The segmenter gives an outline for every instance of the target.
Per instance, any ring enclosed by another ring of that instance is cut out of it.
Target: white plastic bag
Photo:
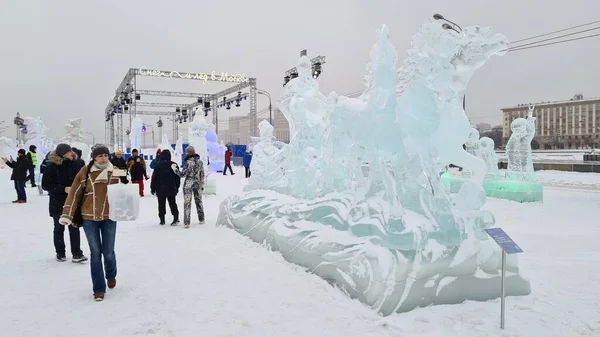
[[[113,184],[108,186],[109,218],[114,221],[135,221],[139,216],[139,188],[137,184]]]

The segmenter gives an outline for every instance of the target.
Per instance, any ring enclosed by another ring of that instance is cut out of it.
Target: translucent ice
[[[284,148],[281,169],[284,175],[282,189],[255,188],[225,200],[221,205],[218,224],[229,226],[272,249],[280,251],[287,260],[305,267],[384,314],[407,311],[421,305],[459,303],[467,299],[486,300],[498,297],[500,250],[482,231],[495,223],[494,215],[481,209],[486,200],[481,184],[486,173],[485,161],[464,150],[463,144],[468,141],[471,127],[461,105],[469,78],[490,56],[502,54],[508,43],[505,37],[478,27],[467,27],[460,33],[444,30],[439,22],[433,21],[422,26],[401,69],[397,69],[397,54],[385,26],[377,32],[377,40],[371,51],[363,95],[357,98],[322,94],[310,73],[310,63],[306,57],[301,58],[297,67],[299,76],[287,83],[278,105],[290,123],[290,144]],[[455,197],[449,195],[440,180],[440,170],[449,164],[461,165],[473,173]],[[509,292],[512,296],[530,293],[529,283],[520,277],[515,259],[510,263]],[[270,142],[270,133],[261,128],[261,140],[254,148],[252,176],[263,177],[280,169],[273,163],[256,166],[258,144]]]
[[[261,189],[267,189],[278,190],[283,182],[282,151],[274,144],[273,133],[274,128],[265,119],[258,124],[260,139],[253,147],[253,155],[250,168],[252,173],[249,179],[249,183],[244,190]]]
[[[131,150],[136,149],[141,152],[142,143],[143,127],[143,121],[138,117],[134,117],[131,123],[131,128],[129,136],[130,138],[130,146]]]
[[[527,118],[516,118],[511,124],[511,129],[512,133],[506,146],[506,150],[508,161],[508,165],[505,179],[530,182],[535,182],[536,178],[533,165],[531,142],[535,136],[535,117],[533,117],[534,106],[530,106]]]
[[[498,166],[498,157],[495,151],[495,145],[493,139],[486,137],[482,137],[479,141],[479,152],[480,156],[486,164],[486,179],[498,179],[500,178]]]
[[[90,146],[84,142],[85,136],[85,132],[82,125],[83,120],[80,116],[80,118],[69,119],[65,125],[65,128],[67,132],[65,136],[61,140],[61,142],[68,144],[73,147],[79,148],[82,152],[82,159],[88,161],[91,153]]]
[[[200,115],[196,115],[193,120],[189,125],[188,132],[188,139],[189,145],[193,146],[196,152],[200,157],[200,159],[204,164],[205,167],[207,165],[208,151],[206,136],[209,126],[206,121],[204,117]]]

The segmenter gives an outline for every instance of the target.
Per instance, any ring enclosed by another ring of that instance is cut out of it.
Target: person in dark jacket
[[[245,168],[245,177],[248,178],[249,178],[251,174],[250,167],[251,162],[252,158],[252,151],[249,151],[245,153],[243,159],[243,164]]]
[[[38,163],[37,152],[36,154],[37,147],[34,145],[30,145],[29,150],[29,151],[26,156],[31,163],[32,164],[29,169],[29,178],[31,185],[31,187],[36,187],[35,174],[35,167],[37,167]]]
[[[54,151],[50,152],[48,158],[48,162],[42,178],[42,189],[49,192],[49,213],[54,221],[54,244],[56,252],[56,260],[62,262],[66,261],[66,250],[64,236],[65,227],[58,222],[63,212],[63,207],[74,179],[81,169],[85,164],[76,154],[68,144],[59,144]],[[82,262],[87,260],[80,247],[80,231],[78,227],[72,226],[68,226],[72,259],[73,262]]]
[[[127,171],[127,164],[125,160],[122,156],[122,152],[118,151],[115,151],[113,156],[110,161],[112,165],[116,168]],[[126,176],[121,176],[120,179],[121,183],[126,184],[130,183],[129,182]]]
[[[223,175],[226,175],[227,168],[229,168],[231,175],[234,175],[234,173],[232,169],[231,162],[232,152],[230,148],[227,148],[224,155],[225,166],[223,170]]]
[[[25,190],[25,186],[31,165],[31,161],[26,157],[26,153],[24,149],[19,149],[17,161],[15,161],[11,156],[10,159],[2,158],[5,162],[6,165],[12,168],[11,180],[15,181],[14,182],[14,186],[17,194],[17,200],[13,201],[13,203],[26,203],[27,199]]]
[[[148,180],[149,178],[146,171],[146,164],[143,158],[138,155],[138,149],[132,149],[132,155],[129,159],[127,163],[127,167],[130,173],[132,183],[139,185],[139,193],[142,198],[144,195],[144,179]]]
[[[50,153],[51,152],[47,153],[44,159],[40,165],[40,174],[43,174],[45,172],[45,168],[46,168],[48,163],[49,163],[48,159],[49,157]]]
[[[80,165],[85,166],[86,164],[86,163],[82,156],[82,152],[80,149],[73,147],[72,150],[76,155],[76,158],[73,159],[78,162]]]
[[[156,165],[152,174],[151,185],[151,191],[152,195],[156,195],[158,199],[158,205],[160,225],[165,225],[166,201],[168,200],[170,210],[173,217],[173,221],[170,225],[174,226],[179,223],[179,213],[176,201],[176,195],[178,194],[181,179],[179,175],[175,173],[172,167],[173,166],[177,167],[177,164],[171,161],[171,155],[170,151],[165,149],[161,154],[160,160]]]

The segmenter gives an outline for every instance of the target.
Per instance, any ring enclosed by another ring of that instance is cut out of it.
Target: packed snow
[[[140,201],[141,216],[136,222],[119,222],[116,244],[118,267],[117,288],[108,291],[104,302],[97,303],[92,300],[89,264],[60,263],[55,260],[52,239],[52,220],[48,215],[47,196],[38,196],[37,189],[27,188],[28,204],[11,204],[15,197],[9,169],[0,169],[0,211],[4,216],[0,229],[0,284],[3,290],[0,305],[0,324],[3,336],[261,336],[426,336],[430,337],[541,336],[600,336],[600,223],[597,218],[600,201],[600,175],[565,172],[537,172],[538,179],[546,185],[544,203],[525,204],[489,198],[485,208],[495,213],[497,226],[503,228],[524,250],[519,263],[523,273],[531,281],[532,295],[519,298],[507,297],[506,331],[499,330],[499,300],[427,307],[383,318],[357,301],[349,298],[320,278],[305,271],[230,229],[214,226],[220,202],[228,196],[240,193],[247,182],[242,173],[243,168],[236,167],[236,176],[217,175],[217,195],[205,198],[206,225],[193,224],[191,229],[158,225],[156,198],[149,194]],[[82,230],[82,248],[88,256],[89,250]],[[183,197],[180,192],[178,202],[181,210]]]

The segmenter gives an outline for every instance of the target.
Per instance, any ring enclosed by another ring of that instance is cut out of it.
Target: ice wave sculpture
[[[451,304],[469,300],[487,300],[499,297],[501,250],[482,230],[495,223],[494,215],[481,209],[486,199],[481,184],[485,174],[485,162],[462,149],[472,129],[461,105],[469,78],[490,56],[503,54],[509,42],[503,35],[489,33],[489,29],[469,26],[460,33],[444,30],[439,22],[432,21],[423,25],[413,39],[412,47],[402,68],[397,70],[397,55],[385,26],[378,32],[377,41],[371,51],[365,92],[358,98],[321,94],[310,72],[310,61],[303,56],[297,66],[299,76],[287,83],[278,105],[290,123],[291,142],[284,150],[282,189],[270,187],[250,190],[222,201],[217,224],[227,226],[281,253],[289,261],[304,267],[385,315],[433,304]],[[439,171],[451,162],[473,171],[456,195],[450,195],[440,182]],[[530,293],[530,283],[520,276],[516,257],[508,260],[507,294],[524,295]],[[253,174],[266,174],[267,167],[254,166]]]
[[[512,133],[506,146],[506,151],[508,163],[505,179],[512,180],[530,182],[537,182],[533,166],[531,142],[535,136],[535,118],[533,114],[535,107],[530,105],[527,118],[516,118],[511,124],[511,129]]]
[[[283,171],[282,152],[275,144],[273,135],[274,127],[268,122],[264,120],[258,124],[260,139],[253,146],[253,155],[250,167],[252,174],[249,179],[249,183],[244,188],[245,192],[256,189],[261,189],[278,190],[282,186],[284,173]]]
[[[72,147],[79,148],[82,152],[82,159],[86,161],[90,159],[91,150],[89,145],[84,142],[84,136],[85,132],[82,125],[83,118],[79,117],[80,118],[69,119],[65,125],[65,128],[67,132],[65,136],[61,140],[61,142],[68,144]]]
[[[492,138],[486,137],[482,137],[479,141],[479,154],[481,158],[486,164],[486,174],[485,178],[495,180],[500,179],[498,164],[498,157],[495,151],[495,144]]]
[[[208,153],[206,134],[209,127],[204,117],[197,114],[189,125],[188,132],[188,141],[189,145],[193,146],[196,152],[206,167],[207,163]]]

